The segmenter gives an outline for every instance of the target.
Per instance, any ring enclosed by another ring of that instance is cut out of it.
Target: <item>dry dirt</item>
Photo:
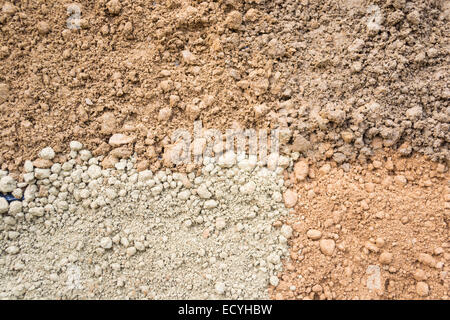
[[[355,165],[345,171],[332,162],[319,167],[314,165],[309,168],[309,178],[297,182],[293,172],[287,184],[298,193],[298,201],[291,213],[289,221],[294,231],[290,244],[291,249],[290,259],[286,261],[280,283],[271,296],[277,299],[449,299],[450,279],[449,271],[450,249],[449,235],[450,201],[450,176],[445,167],[416,156],[406,159],[379,152],[368,166]],[[326,249],[331,242],[330,251]]]

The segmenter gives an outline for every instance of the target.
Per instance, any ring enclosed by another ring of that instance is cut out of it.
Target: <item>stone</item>
[[[290,165],[290,161],[288,157],[282,156],[281,155],[278,159],[278,166],[281,168],[285,169]]]
[[[80,151],[82,149],[83,145],[83,144],[77,141],[71,141],[69,145],[71,150],[74,151]]]
[[[119,147],[112,150],[110,154],[111,156],[116,158],[121,159],[125,158],[125,159],[129,158],[132,154],[132,149],[128,147],[124,146],[120,147]]]
[[[136,250],[140,251],[144,251],[145,249],[145,245],[141,242],[137,241],[136,240],[134,244],[136,249]]]
[[[421,20],[421,16],[418,10],[412,10],[407,16],[407,20],[413,25],[419,25],[422,19]]]
[[[26,173],[30,173],[33,172],[34,169],[33,162],[29,160],[26,160],[24,164],[24,169]]]
[[[379,258],[379,261],[381,264],[388,265],[392,262],[393,258],[393,257],[392,253],[387,252],[382,252]]]
[[[279,154],[277,153],[272,153],[268,155],[267,160],[267,168],[270,170],[275,171],[278,165]]]
[[[88,150],[84,149],[79,152],[80,158],[81,160],[85,161],[89,161],[92,157],[92,153]]]
[[[205,185],[201,185],[197,188],[197,192],[201,199],[207,199],[211,198],[212,194],[209,191]]]
[[[207,200],[204,205],[204,208],[207,209],[211,209],[217,207],[218,204],[217,201],[213,200]]]
[[[428,296],[429,294],[429,287],[427,283],[422,281],[418,281],[416,285],[416,291],[419,296],[424,297]]]
[[[439,163],[436,168],[436,171],[439,173],[445,173],[446,169],[446,166],[444,164],[440,163]]]
[[[375,242],[376,246],[380,248],[382,248],[384,246],[385,242],[385,240],[383,238],[379,237],[378,237]]]
[[[394,180],[397,185],[402,186],[406,185],[407,184],[407,180],[405,176],[402,175],[398,175],[394,177]]]
[[[280,192],[276,191],[272,194],[272,199],[277,202],[281,202],[283,199],[283,197]]]
[[[352,53],[354,52],[358,52],[363,48],[365,43],[364,40],[360,39],[355,39],[352,44],[348,47],[348,51]]]
[[[251,194],[256,190],[256,186],[255,182],[251,181],[250,181],[244,185],[240,187],[239,191],[243,194]]]
[[[22,208],[23,206],[21,201],[12,201],[9,205],[9,210],[8,212],[11,216],[15,216],[22,211]],[[2,210],[0,205],[0,214]],[[1,203],[1,199],[0,201]]]
[[[9,246],[6,250],[7,253],[13,255],[14,255],[20,252],[20,249],[16,246]]]
[[[7,176],[2,177],[0,180],[0,192],[4,193],[8,193],[13,191],[16,187],[17,184],[13,177],[7,175]]]
[[[134,255],[134,253],[135,255],[137,251],[136,247],[132,246],[133,247],[129,247],[126,249],[126,253],[128,257],[130,257]]]
[[[6,199],[2,197],[0,199],[0,214],[2,214],[8,212],[9,205]]]
[[[299,135],[295,137],[291,147],[291,150],[294,152],[306,152],[310,147],[310,143],[307,139],[300,135]]]
[[[418,261],[430,267],[433,267],[433,269],[436,265],[436,259],[434,258],[430,255],[425,253],[421,253],[419,256]]]
[[[51,172],[57,174],[59,174],[60,173],[62,169],[62,165],[59,163],[54,163],[51,167]]]
[[[319,293],[323,291],[323,289],[321,285],[317,284],[312,287],[312,291],[315,292]]]
[[[293,230],[291,226],[287,225],[283,225],[281,228],[280,232],[281,234],[282,235],[287,239],[291,238],[293,233]]]
[[[346,160],[346,156],[343,153],[337,152],[336,151],[333,155],[333,159],[336,163],[340,164],[344,162]]]
[[[216,219],[216,228],[219,230],[221,230],[225,228],[226,226],[226,222],[224,218],[220,217]]]
[[[114,167],[116,167],[114,168],[120,171],[124,171],[127,166],[127,162],[125,161],[120,161],[116,163]]]
[[[276,264],[280,263],[280,258],[279,254],[278,254],[274,252],[273,252],[267,257],[267,261],[272,264],[276,265]]]
[[[40,21],[37,25],[37,27],[39,34],[44,35],[48,34],[50,32],[50,28],[49,24],[45,21]]]
[[[244,17],[244,20],[249,22],[253,22],[257,20],[258,14],[258,10],[253,8],[250,8],[246,13]]]
[[[195,62],[196,58],[197,57],[188,50],[184,50],[181,52],[183,61],[187,64],[191,64]]]
[[[51,160],[55,157],[55,153],[53,149],[51,147],[47,147],[43,149],[42,149],[39,154],[39,157],[46,160]]]
[[[258,105],[255,105],[253,108],[255,115],[255,116],[259,118],[266,114],[268,110],[268,108],[266,104],[262,104]]]
[[[416,106],[408,109],[407,110],[405,114],[408,119],[412,121],[415,121],[419,119],[422,115],[423,111],[421,107],[420,106]]]
[[[100,246],[105,249],[111,249],[112,247],[112,243],[113,245],[112,239],[109,237],[103,237],[100,241]]]
[[[2,12],[8,15],[14,15],[16,13],[17,9],[17,7],[13,5],[13,4],[9,2],[5,2],[2,8]]]
[[[120,160],[116,157],[112,155],[108,155],[102,160],[101,165],[103,169],[114,168],[115,166],[119,161]]]
[[[12,226],[13,226],[16,224],[16,220],[13,217],[9,216],[5,216],[3,220],[5,224]]]
[[[123,134],[115,134],[111,136],[109,140],[109,144],[113,147],[118,147],[123,145],[128,144],[135,142],[136,138],[137,137],[132,136],[128,136]]]
[[[122,6],[119,0],[110,0],[106,5],[108,12],[113,15],[117,15],[120,13]]]
[[[402,145],[399,146],[398,151],[401,155],[406,156],[410,155],[412,151],[412,147],[409,142],[405,141]]]
[[[417,269],[413,276],[415,280],[420,281],[422,281],[427,280],[427,276],[424,270],[420,269]]]
[[[274,286],[276,286],[274,287],[278,286],[279,282],[279,280],[277,276],[271,276],[269,279],[269,283]]]
[[[139,161],[136,165],[136,168],[137,172],[141,172],[148,169],[149,165],[149,161],[144,159],[144,160]]]
[[[328,174],[331,170],[331,165],[327,163],[328,164],[324,164],[319,170],[319,172],[323,175],[324,175]]]
[[[370,251],[375,253],[379,252],[379,248],[373,243],[371,241],[367,241],[365,244],[365,248]]]
[[[224,283],[222,282],[218,282],[217,284],[216,282],[215,288],[215,292],[218,294],[223,295],[225,293],[225,289],[226,287]]]
[[[320,249],[323,254],[329,256],[333,255],[335,248],[335,241],[331,239],[321,239],[319,243]]]
[[[33,166],[37,168],[50,168],[53,164],[54,163],[50,160],[48,160],[40,158],[33,161]]]
[[[257,161],[257,157],[255,156],[249,156],[249,158],[248,159],[244,159],[240,161],[239,160],[238,167],[242,170],[247,171],[251,171],[255,168]]]
[[[205,149],[206,149],[207,141],[205,138],[195,138],[191,144],[190,149],[195,159],[200,158],[204,155]]]
[[[188,190],[184,190],[180,192],[179,192],[177,196],[177,198],[181,200],[185,200],[189,199],[189,198],[191,194],[192,193]]]
[[[34,174],[35,178],[39,180],[42,180],[50,177],[51,173],[51,170],[49,169],[36,168]]]
[[[114,189],[110,188],[107,188],[105,191],[105,193],[106,197],[112,200],[116,198],[117,198],[117,193]]]
[[[139,171],[138,177],[138,181],[146,183],[147,182],[152,179],[153,175],[153,172],[150,170],[144,170],[140,172]]]
[[[172,114],[172,109],[168,107],[164,107],[166,108],[163,108],[159,111],[158,118],[159,121],[165,121],[169,120]]]
[[[227,151],[227,152],[220,156],[218,162],[219,166],[223,167],[228,168],[232,167],[236,162],[236,154],[232,151]]]
[[[88,168],[87,172],[89,176],[91,179],[95,179],[99,178],[102,174],[102,170],[100,166],[96,165],[92,165]]]
[[[298,196],[296,192],[292,190],[289,189],[285,191],[283,195],[285,205],[287,208],[291,208],[295,206],[297,202],[298,198]]]
[[[242,23],[242,15],[239,11],[233,10],[235,11],[231,11],[227,16],[225,22],[225,26],[230,29],[233,30],[238,30],[240,27]]]
[[[37,217],[42,217],[44,214],[44,208],[40,207],[34,207],[30,209],[29,208],[29,212],[32,216]]]
[[[322,232],[318,230],[314,229],[311,229],[307,231],[307,237],[312,240],[319,240],[322,236]]]

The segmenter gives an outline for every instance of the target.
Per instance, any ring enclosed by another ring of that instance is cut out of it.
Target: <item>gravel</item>
[[[329,256],[333,255],[335,247],[335,241],[331,239],[321,239],[319,243],[321,252],[325,255]]]
[[[77,141],[71,141],[69,146],[72,151],[79,151],[81,150],[83,146],[82,143],[81,143]]]
[[[4,198],[0,198],[0,213],[4,213],[8,212],[9,205],[8,204],[7,200]]]
[[[0,179],[0,192],[4,193],[8,193],[13,191],[16,187],[16,181],[10,176],[5,176]]]

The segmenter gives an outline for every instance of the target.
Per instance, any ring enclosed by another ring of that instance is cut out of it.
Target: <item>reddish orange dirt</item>
[[[276,290],[270,288],[274,299],[448,299],[450,279],[449,273],[450,247],[449,237],[450,207],[450,176],[444,165],[431,162],[420,156],[410,158],[392,157],[386,152],[373,158],[369,166],[353,165],[346,172],[329,161],[320,166],[311,165],[307,179],[298,182],[293,172],[287,183],[298,195],[298,200],[289,217],[289,222],[294,230],[294,235],[290,242],[291,254]],[[375,273],[379,267],[379,280]]]

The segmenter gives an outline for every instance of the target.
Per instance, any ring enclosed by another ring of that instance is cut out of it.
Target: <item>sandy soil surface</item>
[[[144,159],[156,160],[170,140],[170,134],[176,127],[192,128],[194,119],[202,120],[205,127],[278,127],[290,129],[287,146],[295,151],[321,155],[324,144],[331,144],[337,161],[344,162],[373,153],[371,142],[398,147],[406,154],[419,150],[436,160],[448,160],[449,119],[448,38],[449,1],[404,1],[370,2],[361,0],[347,1],[206,1],[103,1],[80,1],[81,17],[79,30],[67,29],[67,2],[61,1],[43,2],[39,1],[1,2],[0,119],[1,136],[0,159],[3,169],[16,169],[27,159],[35,158],[39,150],[49,144],[59,151],[75,138],[99,154],[108,154],[112,149],[104,143],[114,132],[131,132],[136,139],[133,149]],[[152,160],[154,168],[160,164]]]

